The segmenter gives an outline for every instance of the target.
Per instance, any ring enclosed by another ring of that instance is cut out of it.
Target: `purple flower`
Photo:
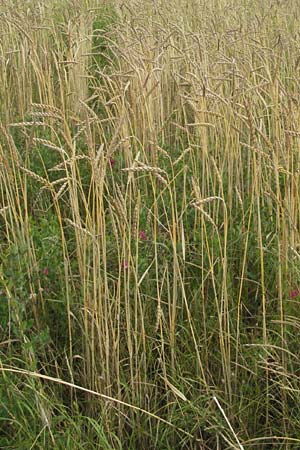
[[[298,290],[292,290],[290,293],[290,299],[294,299],[296,297],[300,296],[300,291]]]
[[[109,162],[112,169],[116,163],[116,162],[113,158],[109,158]]]
[[[145,241],[146,239],[147,241],[147,235],[145,231],[143,230],[142,229],[139,233],[139,237],[140,239]]]

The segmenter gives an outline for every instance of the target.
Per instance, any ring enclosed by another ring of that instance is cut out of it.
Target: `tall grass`
[[[234,2],[189,0],[112,2],[64,0],[1,3],[0,9],[0,127],[1,335],[0,448],[207,449],[299,449],[299,358],[300,242],[299,51],[297,1]]]

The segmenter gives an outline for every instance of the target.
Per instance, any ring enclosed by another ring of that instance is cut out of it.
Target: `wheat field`
[[[0,439],[0,448],[18,450],[41,449],[159,450],[300,449],[300,83],[300,2],[296,0],[171,0],[23,0],[1,0],[0,5]]]

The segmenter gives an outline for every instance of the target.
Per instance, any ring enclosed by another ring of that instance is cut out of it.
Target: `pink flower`
[[[111,167],[113,168],[116,162],[113,158],[109,158],[109,162]]]
[[[294,299],[296,297],[300,296],[300,291],[298,290],[292,290],[290,293],[290,299]]]
[[[128,261],[126,260],[124,260],[122,264],[123,268],[126,269],[129,267]]]
[[[143,230],[142,229],[139,233],[139,238],[142,240],[147,240],[147,235],[145,231]]]
[[[49,268],[47,267],[45,267],[42,272],[42,273],[44,276],[48,276],[49,274]]]

